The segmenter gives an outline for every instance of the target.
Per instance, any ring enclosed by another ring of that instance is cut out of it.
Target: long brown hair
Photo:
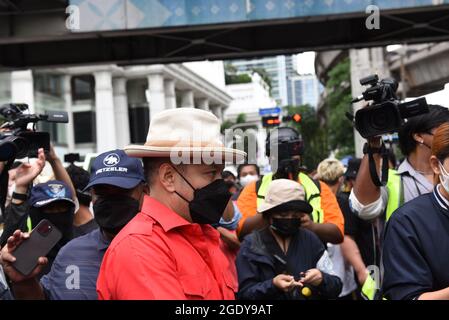
[[[439,161],[443,163],[445,159],[449,156],[449,123],[446,122],[440,125],[435,132],[433,139],[432,147],[431,149],[432,155],[436,156]],[[434,184],[439,183],[439,179],[438,175],[434,175]]]

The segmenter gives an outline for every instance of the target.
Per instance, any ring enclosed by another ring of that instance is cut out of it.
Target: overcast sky
[[[297,57],[297,63],[298,73],[303,74],[315,74],[314,63],[315,56],[315,52],[303,52],[305,53],[298,54]]]

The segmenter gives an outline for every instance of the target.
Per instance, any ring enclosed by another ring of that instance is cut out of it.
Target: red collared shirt
[[[99,299],[107,300],[138,299],[188,299],[229,300],[234,299],[237,288],[237,280],[230,270],[229,261],[220,249],[219,240],[219,233],[209,225],[192,224],[153,198],[145,195],[142,211],[132,219],[113,240],[103,259],[97,283],[97,290]]]

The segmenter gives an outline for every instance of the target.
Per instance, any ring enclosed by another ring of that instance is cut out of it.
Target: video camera
[[[4,132],[0,132],[0,161],[8,161],[18,158],[31,157],[36,156],[39,148],[43,148],[47,153],[50,149],[50,137],[48,132],[37,132],[35,126],[40,121],[56,123],[68,123],[68,114],[64,112],[47,111],[44,115],[30,114],[22,113],[29,108],[27,104],[5,104],[0,109],[0,115],[4,117],[7,121],[0,128]],[[33,123],[33,129],[28,131],[27,127],[29,123]]]
[[[352,100],[353,103],[363,100],[368,101],[372,101],[372,104],[357,111],[355,115],[355,127],[362,137],[367,138],[378,136],[389,133],[397,132],[401,128],[404,123],[405,119],[430,112],[425,98],[419,98],[412,101],[401,103],[396,95],[398,84],[394,79],[388,78],[379,81],[378,75],[374,74],[360,79],[360,84],[364,86],[371,85],[360,96]]]

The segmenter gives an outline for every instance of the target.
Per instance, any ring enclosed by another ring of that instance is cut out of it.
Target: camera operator
[[[39,149],[38,154],[38,159],[31,164],[27,163],[24,163],[17,168],[15,183],[16,183],[15,191],[12,196],[11,204],[5,209],[5,214],[6,218],[4,227],[4,231],[0,239],[1,246],[5,245],[8,238],[13,234],[15,230],[19,229],[23,231],[30,231],[34,227],[29,214],[31,208],[29,202],[29,191],[32,187],[32,182],[42,171],[45,165],[46,157],[43,149]],[[55,179],[64,183],[65,183],[71,194],[76,207],[78,207],[78,201],[75,195],[75,190],[68,174],[63,165],[62,161],[59,159],[54,151],[53,147],[51,147],[47,157],[47,159],[53,170]]]
[[[370,138],[365,146],[365,154],[362,160],[355,184],[350,196],[350,201],[352,209],[361,219],[372,220],[386,213],[384,218],[387,222],[394,210],[403,204],[423,194],[431,192],[433,188],[433,172],[430,165],[431,147],[433,140],[433,135],[437,127],[443,123],[449,122],[449,109],[438,105],[429,105],[429,113],[410,118],[399,130],[399,146],[405,157],[404,161],[399,166],[397,171],[390,169],[386,187],[377,187],[372,180],[370,174],[367,152],[369,148],[374,154],[376,168],[380,168],[381,157],[378,151],[382,145],[381,137]]]

